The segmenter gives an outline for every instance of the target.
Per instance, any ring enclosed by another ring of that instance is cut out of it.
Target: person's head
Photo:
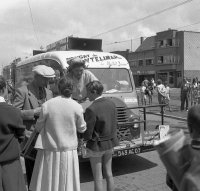
[[[144,86],[145,85],[143,81],[142,80],[141,86]]]
[[[160,79],[158,79],[157,82],[158,85],[162,84],[162,80]]]
[[[187,119],[188,126],[191,137],[195,139],[196,138],[200,138],[200,105],[196,105],[192,107],[191,107],[188,112]]]
[[[85,63],[85,61],[77,57],[68,61],[69,66],[68,69],[68,73],[71,73],[75,78],[79,79],[81,78],[85,68],[86,68]]]
[[[96,98],[101,96],[104,88],[103,87],[103,86],[100,81],[91,81],[93,82],[89,82],[86,86],[87,94],[87,96],[91,102],[92,101],[96,99]]]
[[[55,76],[55,72],[52,68],[45,65],[37,65],[39,66],[35,66],[32,71],[34,72],[34,83],[39,87],[46,87],[48,84],[50,78],[54,78]]]
[[[58,83],[58,88],[61,95],[68,98],[71,97],[73,89],[73,84],[72,80],[65,78],[61,78]]]
[[[6,82],[4,78],[2,78],[4,77],[0,75],[0,96],[5,97],[6,91]]]
[[[185,78],[183,78],[183,83],[187,83],[187,79]]]
[[[164,83],[165,86],[168,86],[168,82],[166,80]]]
[[[197,83],[196,78],[193,78],[192,82],[193,84]]]

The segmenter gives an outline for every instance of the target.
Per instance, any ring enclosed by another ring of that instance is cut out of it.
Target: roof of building
[[[154,49],[155,45],[155,36],[150,36],[152,37],[147,37],[142,43],[136,50],[135,52],[143,51],[146,50],[150,50]]]

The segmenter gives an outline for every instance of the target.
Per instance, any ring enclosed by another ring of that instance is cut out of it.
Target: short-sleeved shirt
[[[73,87],[72,98],[76,100],[81,100],[86,98],[87,96],[86,85],[90,82],[95,80],[99,80],[94,76],[94,74],[87,70],[84,70],[81,78],[78,80],[71,75],[67,75],[68,78],[72,79],[73,83]]]

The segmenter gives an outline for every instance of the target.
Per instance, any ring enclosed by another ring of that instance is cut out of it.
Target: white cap
[[[55,77],[55,72],[52,68],[45,65],[38,65],[34,67],[32,71],[38,74],[39,75],[44,76],[42,77],[50,78]]]

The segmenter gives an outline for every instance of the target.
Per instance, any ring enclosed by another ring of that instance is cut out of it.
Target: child
[[[103,191],[103,181],[102,168],[104,167],[105,176],[107,184],[107,191],[114,191],[114,184],[112,172],[112,159],[113,147],[118,146],[117,133],[116,134],[117,126],[117,116],[115,104],[108,98],[101,97],[103,90],[103,85],[98,81],[93,81],[86,84],[87,96],[91,102],[92,101],[94,102],[86,109],[85,114],[85,120],[87,124],[87,129],[84,135],[84,139],[88,140],[86,145],[88,154],[90,158],[90,162],[94,179],[94,183],[95,191]]]

